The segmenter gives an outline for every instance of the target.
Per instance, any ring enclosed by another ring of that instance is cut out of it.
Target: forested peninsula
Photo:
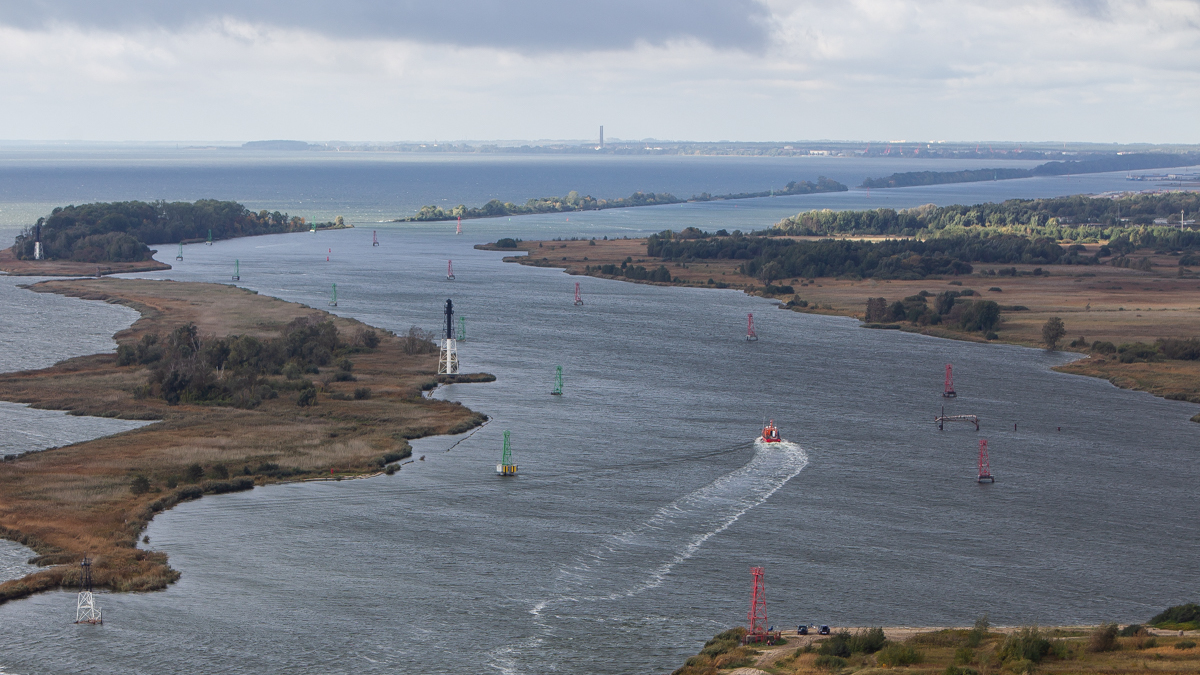
[[[1054,176],[1190,166],[1200,164],[1200,154],[1195,153],[1179,154],[1163,154],[1146,153],[1109,156],[1084,160],[1054,161],[1039,165],[1031,169],[991,168],[947,172],[929,171],[895,173],[886,177],[864,180],[860,187],[877,189],[1026,178],[1040,176]]]
[[[816,183],[809,181],[791,181],[783,188],[774,190],[713,195],[706,192],[687,199],[681,199],[669,193],[647,193],[639,191],[626,198],[600,199],[573,191],[562,197],[547,197],[530,199],[523,206],[494,199],[481,207],[468,207],[460,205],[447,210],[435,205],[426,205],[414,216],[396,219],[392,222],[416,222],[487,218],[492,217],[585,211],[694,202],[699,202],[847,191],[848,187],[841,183],[821,176]]]
[[[263,210],[256,213],[234,201],[200,200],[195,202],[137,201],[97,203],[59,207],[17,236],[11,252],[15,260],[34,261],[35,243],[41,241],[44,260],[84,263],[128,263],[152,260],[151,246],[193,240],[216,240],[247,236],[301,231],[313,226],[300,217]],[[346,227],[340,222],[314,224],[319,229]]]
[[[1200,209],[1200,193],[1181,191],[1154,195],[1133,194],[1115,198],[1080,196],[1040,199],[1017,199],[996,203],[939,207],[932,205],[903,210],[883,209],[864,211],[809,211],[784,219],[771,228],[755,234],[817,236],[840,235],[890,235],[925,238],[936,236],[1014,234],[1086,243],[1115,239],[1125,235],[1130,239],[1147,237],[1148,229],[1158,224],[1174,231],[1161,235],[1185,239],[1190,249],[1193,240],[1200,240],[1200,233],[1179,229],[1181,213],[1196,214]]]

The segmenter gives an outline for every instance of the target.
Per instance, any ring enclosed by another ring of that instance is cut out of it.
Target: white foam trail
[[[746,465],[662,507],[643,524],[633,529],[609,537],[607,542],[573,565],[560,570],[560,581],[570,587],[587,589],[591,595],[565,593],[554,599],[538,602],[533,613],[538,615],[553,602],[613,600],[633,596],[660,586],[675,567],[690,558],[711,538],[729,528],[745,513],[764,502],[790,480],[801,472],[808,462],[806,451],[793,443],[764,444],[760,441],[755,444],[755,455]]]

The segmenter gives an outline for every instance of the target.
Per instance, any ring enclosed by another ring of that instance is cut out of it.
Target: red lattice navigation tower
[[[373,247],[379,246],[379,243],[377,237],[377,231],[373,231]]]
[[[988,445],[987,440],[981,439],[979,443],[978,477],[977,482],[982,483],[986,482],[995,483],[994,478],[990,472]]]
[[[461,235],[462,233],[461,221],[461,217],[460,215],[457,219],[456,235]]]
[[[448,260],[448,264],[447,279],[450,280],[454,280],[455,276],[453,272],[452,264],[452,260]]]
[[[754,326],[753,315],[751,312],[748,316],[748,326],[746,338],[747,341],[757,341],[758,339]]]
[[[947,398],[956,398],[956,393],[954,389],[952,369],[952,364],[946,364],[945,373],[945,386],[943,396]]]
[[[575,286],[575,299],[574,303],[576,306],[580,306],[584,304],[581,298],[580,287],[580,283],[576,281]]]
[[[752,567],[753,585],[750,610],[748,614],[748,638],[768,635],[767,615],[763,577],[765,570],[761,567]]]

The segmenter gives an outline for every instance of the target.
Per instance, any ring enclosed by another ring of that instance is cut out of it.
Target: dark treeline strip
[[[794,277],[836,277],[898,279],[921,279],[931,275],[958,275],[972,273],[972,263],[1011,264],[1049,264],[1062,261],[1067,255],[1066,249],[1047,239],[1032,239],[1016,235],[997,235],[985,237],[945,237],[923,241],[908,239],[871,242],[844,240],[801,241],[757,236],[741,236],[684,239],[665,232],[647,238],[647,255],[667,260],[720,259],[744,260],[739,269],[744,274],[761,279],[768,284],[775,279]]]
[[[791,181],[783,189],[760,192],[746,193],[734,193],[722,195],[711,195],[706,192],[692,197],[689,201],[697,202],[741,199],[793,195],[848,191],[849,187],[839,182],[821,175],[816,183],[808,181]]]
[[[549,197],[530,199],[523,206],[494,199],[481,207],[468,208],[464,204],[446,210],[434,205],[424,205],[416,216],[398,219],[392,222],[414,222],[451,220],[459,218],[468,219],[595,210],[680,203],[684,201],[668,193],[650,193],[636,192],[628,198],[608,199],[597,199],[591,196],[581,196],[575,190],[562,197]]]
[[[562,197],[547,197],[530,199],[523,205],[493,199],[481,207],[469,208],[462,204],[447,210],[435,205],[426,205],[414,216],[398,219],[392,222],[415,222],[451,220],[459,218],[470,219],[522,215],[584,211],[695,202],[727,200],[846,191],[848,186],[822,176],[815,183],[808,181],[791,181],[782,189],[750,193],[734,193],[722,195],[700,194],[685,200],[668,193],[650,193],[636,192],[628,198],[600,199],[573,191]]]
[[[147,246],[208,238],[210,231],[214,239],[298,231],[306,228],[303,219],[265,210],[255,213],[234,201],[200,200],[194,203],[157,201],[149,203],[138,201],[88,204],[55,208],[52,213],[18,235],[12,248],[15,258],[29,260],[34,258],[35,242],[40,235],[46,259],[85,262],[135,262],[151,259],[152,251]]]
[[[1196,214],[1200,209],[1200,192],[1172,192],[1164,194],[1127,196],[1116,199],[1091,197],[1080,195],[1048,199],[1010,200],[1004,202],[940,207],[930,205],[904,210],[881,209],[866,211],[811,211],[781,220],[774,228],[757,233],[817,236],[844,234],[913,236],[931,237],[973,234],[1017,234],[1061,240],[1088,241],[1117,238],[1124,234],[1128,238],[1154,238],[1175,241],[1180,248],[1192,248],[1199,242],[1196,232],[1174,228],[1143,228],[1152,225],[1155,219],[1165,219],[1171,223],[1178,223],[1182,212]]]
[[[1189,166],[1200,163],[1200,154],[1146,154],[1114,155],[1092,159],[1048,162],[1030,169],[1008,169],[994,168],[945,172],[928,171],[896,173],[886,177],[864,180],[860,187],[869,188],[888,188],[1013,179],[1040,176],[1067,175]]]

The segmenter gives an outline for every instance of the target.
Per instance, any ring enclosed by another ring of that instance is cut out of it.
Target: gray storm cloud
[[[34,2],[0,2],[0,23],[27,29],[64,25],[113,30],[155,27],[174,31],[223,18],[282,27],[304,29],[339,38],[400,39],[465,46],[489,46],[527,52],[604,50],[625,48],[639,42],[660,44],[679,39],[694,39],[718,48],[759,51],[767,38],[768,10],[756,0],[610,0],[606,1],[520,0],[443,0],[439,2],[403,0],[294,0],[287,3],[269,0],[196,0],[188,2],[165,2],[161,0],[42,0]]]

